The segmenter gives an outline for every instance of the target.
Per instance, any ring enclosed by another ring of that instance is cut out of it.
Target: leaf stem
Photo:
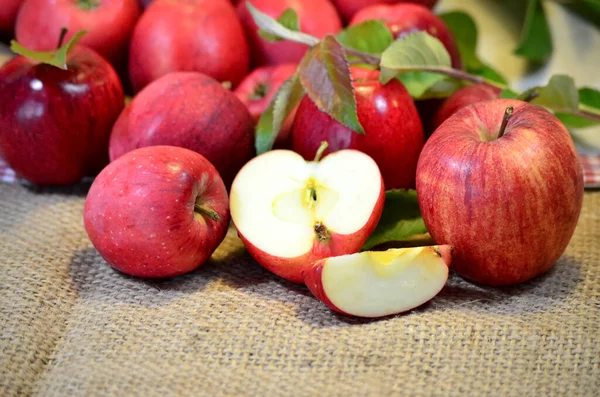
[[[68,32],[68,28],[64,27],[62,27],[57,46],[57,49],[61,48],[65,37]]]

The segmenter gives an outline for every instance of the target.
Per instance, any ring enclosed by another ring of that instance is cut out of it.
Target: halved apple
[[[381,317],[408,311],[430,300],[441,291],[447,281],[452,254],[452,247],[447,245],[394,249],[383,251],[369,251],[319,260],[304,272],[304,282],[316,297],[333,310],[345,314],[360,317]]]
[[[381,214],[385,197],[384,186],[379,168],[370,156],[355,150],[341,150],[328,155],[320,161],[307,162],[297,153],[287,150],[274,150],[258,156],[246,164],[240,171],[233,182],[230,193],[230,204],[231,216],[241,238],[250,254],[263,266],[272,272],[292,282],[303,282],[302,271],[319,259],[358,252],[376,226]]]

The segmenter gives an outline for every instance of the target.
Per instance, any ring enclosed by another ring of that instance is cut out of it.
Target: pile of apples
[[[265,268],[289,281],[306,284],[316,297],[337,312],[364,317],[380,317],[407,311],[430,300],[444,287],[450,269],[475,282],[492,285],[508,285],[523,282],[548,270],[565,250],[577,224],[583,197],[582,170],[568,131],[548,110],[521,101],[500,99],[500,90],[484,84],[465,87],[433,109],[417,106],[400,81],[380,84],[379,72],[352,67],[358,117],[366,133],[362,136],[334,120],[306,96],[284,123],[274,150],[255,156],[254,126],[284,81],[293,75],[308,47],[287,41],[271,43],[261,37],[244,1],[219,0],[61,0],[10,0],[0,11],[0,31],[30,50],[51,52],[82,29],[87,32],[76,45],[66,44],[66,62],[61,68],[20,55],[0,68],[0,153],[20,177],[39,185],[70,185],[89,175],[95,177],[85,203],[84,224],[91,241],[109,265],[129,275],[159,279],[184,274],[201,266],[221,244],[232,220],[248,252]],[[463,67],[455,40],[443,22],[431,10],[436,0],[249,0],[256,8],[277,19],[288,7],[297,12],[302,30],[320,38],[367,19],[383,19],[395,37],[423,29],[443,42],[455,68]],[[423,219],[436,246],[360,252],[381,218],[387,190],[416,188]],[[124,93],[134,97],[126,106]],[[70,31],[61,37],[64,25]]]

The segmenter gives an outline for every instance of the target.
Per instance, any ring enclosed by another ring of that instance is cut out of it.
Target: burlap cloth
[[[380,320],[355,320],[336,315],[312,297],[306,289],[283,281],[261,269],[245,252],[233,230],[210,262],[190,275],[164,281],[144,281],[124,276],[108,268],[86,237],[81,220],[86,186],[70,189],[34,190],[20,186],[0,184],[1,332],[0,396],[34,395],[49,396],[153,395],[236,396],[409,396],[432,395],[483,396],[600,396],[600,192],[587,192],[578,227],[569,248],[552,272],[524,285],[505,289],[479,288],[453,275],[444,291],[430,303],[407,314]]]

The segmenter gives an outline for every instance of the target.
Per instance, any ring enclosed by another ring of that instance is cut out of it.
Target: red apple
[[[108,264],[124,273],[138,277],[159,278],[170,277],[190,272],[204,263],[212,254],[225,237],[229,223],[228,199],[225,187],[215,168],[203,156],[187,149],[167,146],[153,146],[132,151],[107,166],[94,181],[87,196],[84,211],[84,224],[90,240]]]
[[[459,50],[452,34],[441,18],[440,18],[427,8],[417,4],[401,4],[392,5],[376,5],[365,8],[355,14],[350,23],[352,25],[369,20],[384,20],[395,38],[418,31],[424,31],[437,38],[443,43],[450,55],[453,67],[458,69],[462,68]]]
[[[412,3],[421,5],[432,9],[436,4],[438,0],[332,0],[338,11],[345,21],[350,21],[355,14],[362,9],[371,6],[382,4]]]
[[[459,275],[477,282],[490,285],[510,285],[526,281],[545,272],[551,268],[565,250],[576,227],[582,204],[583,194],[582,167],[568,131],[556,117],[543,108],[520,101],[499,99],[475,103],[460,110],[444,122],[426,143],[420,158],[417,171],[417,195],[425,224],[435,243],[453,245],[455,249],[453,268]],[[511,107],[513,112],[504,127],[505,109],[509,115]]]
[[[24,0],[2,0],[2,4],[0,7],[0,33],[7,33],[12,35],[19,9]]]
[[[327,0],[250,0],[251,4],[262,12],[274,18],[278,18],[286,9],[291,8],[295,10],[298,16],[301,31],[322,39],[327,34],[336,33],[342,29],[342,23],[333,5]],[[298,63],[309,48],[303,44],[286,41],[271,43],[258,36],[258,28],[246,6],[245,1],[241,1],[237,9],[238,15],[244,26],[252,51],[254,62],[259,65],[267,64]]]
[[[152,83],[137,95],[121,114],[114,126],[110,140],[110,157],[113,161],[128,152],[139,147],[161,145],[178,146],[193,150],[203,155],[216,167],[228,187],[237,172],[254,154],[253,121],[245,106],[235,95],[213,79],[201,73],[189,72],[178,72],[168,74]]]
[[[464,107],[477,102],[499,98],[502,89],[483,83],[465,87],[457,91],[451,96],[445,100],[435,115],[434,129],[437,129],[445,120]]]
[[[260,67],[251,72],[234,91],[237,96],[247,107],[252,117],[257,121],[270,104],[281,85],[295,73],[298,65],[296,64],[280,64],[282,65],[266,66]],[[294,109],[285,121],[275,143],[277,147],[285,147],[289,146],[289,135],[295,114]]]
[[[346,315],[369,318],[382,317],[405,312],[426,303],[440,292],[447,282],[452,254],[452,247],[445,245],[437,246],[391,249],[384,251],[369,251],[323,259],[316,262],[303,273],[305,284],[315,296],[331,309]]]
[[[382,212],[385,195],[381,174],[376,164],[369,156],[354,150],[343,150],[326,156],[323,160],[307,162],[300,155],[288,150],[273,150],[258,156],[245,165],[236,177],[231,188],[230,201],[231,216],[241,238],[250,254],[265,268],[291,282],[303,282],[302,272],[317,260],[327,257],[354,253],[359,251],[375,228]]]
[[[417,161],[424,143],[423,131],[420,119],[412,99],[402,84],[396,79],[385,85],[378,81],[379,72],[372,72],[364,79],[354,79],[353,83],[357,104],[358,118],[365,131],[365,135],[360,135],[339,123],[325,113],[320,111],[307,95],[302,101],[297,111],[292,132],[293,150],[300,154],[306,159],[311,159],[322,141],[326,141],[330,144],[326,153],[333,152],[342,149],[355,149],[372,156],[381,170],[385,183],[385,189],[414,188]]]
[[[79,31],[84,30],[88,32],[79,43],[90,47],[109,60],[115,67],[119,67],[126,61],[127,50],[132,32],[140,14],[140,7],[136,0],[25,0],[19,13],[16,25],[16,37],[19,43],[34,50],[47,51],[55,48],[60,36],[62,27],[67,27],[69,31],[66,41]]]
[[[94,51],[83,46],[76,46],[67,57],[67,71],[50,65],[37,63],[21,56],[12,59],[0,69],[0,88],[3,98],[0,102],[0,152],[17,174],[33,183],[41,185],[56,185],[77,183],[83,176],[96,174],[108,161],[108,141],[112,126],[124,106],[123,89],[116,73],[109,63]]]
[[[151,82],[171,72],[182,71],[194,71],[206,74],[221,82],[229,80],[235,88],[247,73],[249,66],[249,51],[243,29],[236,16],[234,7],[228,1],[202,0],[157,0],[152,3],[143,14],[134,31],[131,43],[129,57],[129,73],[134,88],[137,92]]]

